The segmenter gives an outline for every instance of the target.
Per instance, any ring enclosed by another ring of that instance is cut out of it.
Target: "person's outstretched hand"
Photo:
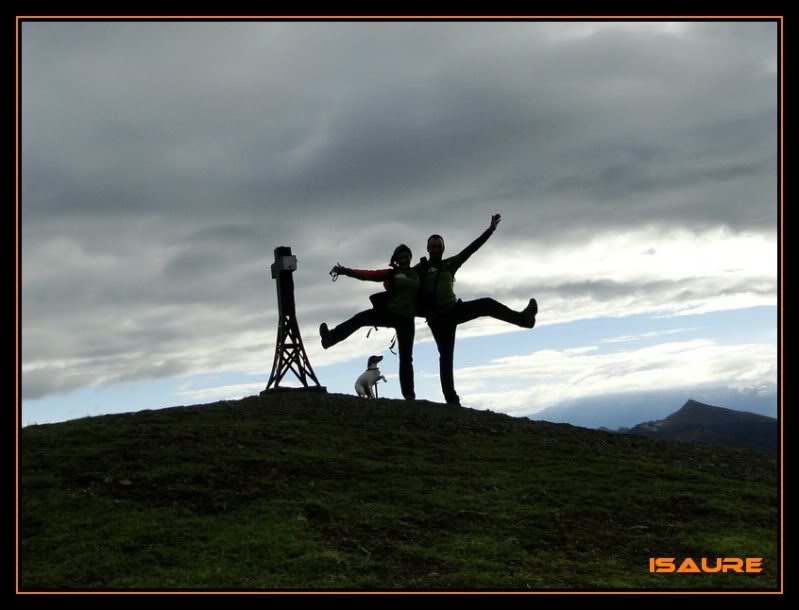
[[[346,268],[342,266],[337,262],[330,271],[329,275],[333,276],[334,282],[338,275],[346,275]]]
[[[496,231],[497,226],[501,220],[501,214],[498,213],[491,216],[490,228],[492,231]]]

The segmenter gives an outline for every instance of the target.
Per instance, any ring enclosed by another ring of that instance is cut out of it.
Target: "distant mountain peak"
[[[776,422],[775,418],[770,417],[758,414],[748,411],[733,409],[711,405],[691,399],[689,399],[680,409],[667,417],[666,420],[676,416],[686,416],[688,415],[695,416],[704,414],[718,417],[727,415],[738,419],[752,417]]]
[[[690,408],[703,407],[720,408],[692,399],[688,399],[681,409]]]
[[[729,409],[705,404],[690,398],[680,409],[663,419],[642,423],[631,429],[630,433],[658,439],[701,443],[759,450],[776,454],[778,433],[777,419],[749,412]]]

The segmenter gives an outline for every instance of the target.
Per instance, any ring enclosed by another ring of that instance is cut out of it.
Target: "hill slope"
[[[677,411],[662,420],[640,424],[632,428],[628,433],[664,440],[702,443],[711,445],[758,450],[776,455],[778,450],[778,423],[776,419],[756,414],[707,405],[690,399]]]
[[[773,588],[777,586],[778,479],[775,459],[752,452],[667,443],[420,401],[359,400],[350,396],[291,393],[204,405],[89,418],[57,424],[26,427],[21,433],[21,581],[23,590],[104,589],[428,589]],[[765,557],[763,574],[648,574],[649,557]]]

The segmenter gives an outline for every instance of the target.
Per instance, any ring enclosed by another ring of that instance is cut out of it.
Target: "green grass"
[[[439,405],[425,401],[361,400],[341,395],[287,393],[205,405],[89,418],[21,430],[21,591],[134,589],[241,590],[279,589],[424,590],[776,589],[779,491],[775,459],[752,452],[664,442]],[[761,574],[649,574],[649,557],[730,557],[764,557]]]

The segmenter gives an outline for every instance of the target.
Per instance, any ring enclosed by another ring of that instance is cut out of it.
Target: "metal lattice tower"
[[[271,266],[271,277],[276,280],[278,303],[279,320],[275,353],[272,370],[266,389],[261,394],[279,391],[294,390],[326,392],[326,388],[320,385],[313,371],[303,345],[296,317],[294,294],[294,285],[292,273],[297,269],[297,258],[291,254],[291,248],[281,246],[274,249],[275,262]],[[300,388],[292,387],[279,387],[283,377],[290,369],[304,386]],[[316,385],[309,385],[310,380]]]

